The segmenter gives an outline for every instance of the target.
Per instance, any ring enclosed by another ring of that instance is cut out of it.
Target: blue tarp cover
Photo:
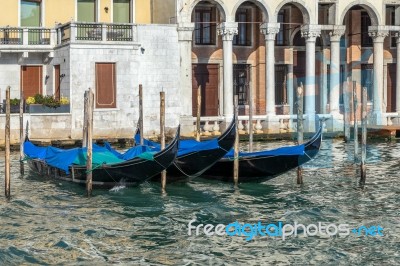
[[[219,140],[215,138],[215,139],[199,142],[195,140],[180,140],[179,143],[179,147],[178,151],[177,156],[181,156],[187,154],[198,151],[206,150],[215,149],[219,148],[218,141]],[[144,145],[147,145],[159,151],[160,149],[160,144],[146,139],[144,139]],[[135,141],[136,143],[140,143],[140,135],[136,133],[135,137]]]
[[[109,143],[105,142],[105,148],[119,158],[125,160],[129,160],[134,158],[137,157],[143,158],[151,160],[153,159],[153,155],[158,151],[159,151],[159,148],[152,147],[148,146],[135,146],[129,149],[124,153],[121,153],[112,148]]]
[[[86,157],[87,149],[83,148],[61,149],[49,146],[47,147],[39,147],[28,141],[24,143],[24,151],[26,156],[33,159],[40,159],[45,161],[49,165],[63,170],[67,173],[69,173],[69,166],[73,164],[82,165],[86,165]],[[119,158],[107,149],[94,144],[93,147],[93,157],[92,159],[93,165],[110,164],[117,163],[125,161],[125,160]]]
[[[256,152],[239,152],[239,157],[245,157],[266,156],[274,156],[295,155],[304,155],[304,147],[305,149],[304,143],[303,145],[293,146],[283,147],[271,150],[260,151]],[[226,158],[234,158],[234,150],[232,149],[223,157]]]

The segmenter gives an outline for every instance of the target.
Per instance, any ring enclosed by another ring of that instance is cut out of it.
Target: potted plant
[[[13,113],[19,113],[20,105],[20,99],[16,98],[12,98],[14,99],[10,99],[10,112]],[[2,102],[0,112],[2,113],[6,113],[6,100],[3,100],[3,104]]]
[[[30,113],[69,113],[70,111],[69,105],[69,101],[67,98],[63,97],[59,100],[55,99],[54,97],[49,95],[45,96],[44,96],[40,94],[37,94],[32,97],[28,97],[26,101],[27,107],[27,111]]]
[[[16,98],[12,98],[14,99],[10,99],[10,112],[13,113],[19,113],[20,105],[20,99]]]

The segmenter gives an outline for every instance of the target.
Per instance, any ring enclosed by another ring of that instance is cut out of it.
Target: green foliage
[[[34,103],[37,104],[44,104],[44,96],[40,94],[36,94],[33,96],[35,100]]]
[[[20,99],[16,98],[12,99],[10,99],[10,105],[13,105],[18,106],[20,103]]]
[[[45,96],[44,96],[40,94],[36,94],[35,96],[34,94],[35,104],[42,104],[45,106],[52,108],[56,108],[60,106],[60,101],[59,101],[53,98],[55,97],[49,95]]]
[[[43,97],[43,105],[48,106],[46,107],[56,108],[60,106],[60,102],[57,100],[53,98],[55,97],[48,95]]]

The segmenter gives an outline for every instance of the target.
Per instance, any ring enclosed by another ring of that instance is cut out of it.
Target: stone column
[[[260,28],[261,33],[265,35],[266,59],[265,57],[266,67],[266,112],[267,116],[273,116],[276,114],[275,107],[275,56],[274,52],[275,36],[279,31],[280,27],[279,23],[263,23]]]
[[[232,45],[233,37],[238,34],[238,23],[234,22],[224,22],[219,25],[218,30],[218,35],[222,35],[223,45],[223,89],[224,93],[223,100],[223,115],[226,117],[233,117],[234,110],[233,105],[233,74]]]
[[[192,113],[192,42],[194,26],[194,23],[180,23],[178,26],[178,36],[180,52],[180,89],[181,109],[181,115],[188,115]]]
[[[192,115],[192,77],[192,45],[193,31],[195,27],[195,23],[179,23],[177,28],[178,32],[178,36],[180,53],[180,95],[181,115],[180,119],[181,127],[181,134],[185,135],[190,134],[194,130],[193,126]]]
[[[316,80],[315,77],[315,42],[317,37],[320,36],[321,31],[318,25],[308,25],[303,27],[301,31],[302,37],[306,38],[306,67],[305,90],[305,114],[307,114],[307,119],[303,129],[310,132],[315,130],[315,112],[316,114],[315,103],[316,98],[315,87]]]
[[[374,121],[376,125],[383,125],[385,122],[382,117],[383,109],[382,104],[383,106],[383,48],[383,44],[385,37],[390,33],[386,30],[375,30],[373,31],[369,31],[369,36],[373,38],[373,85],[374,83],[373,92],[373,109]]]
[[[294,114],[294,105],[295,99],[294,90],[293,71],[293,62],[290,62],[292,63],[288,65],[287,84],[287,88],[288,102],[290,110],[289,114]],[[291,55],[292,59],[293,59],[293,49]]]
[[[342,35],[343,35],[345,31],[344,26],[343,28],[334,30],[329,33],[330,37],[331,46],[330,65],[330,73],[328,73],[330,76],[330,99],[329,103],[330,107],[330,113],[334,115],[339,114],[339,110],[340,88],[340,39]]]

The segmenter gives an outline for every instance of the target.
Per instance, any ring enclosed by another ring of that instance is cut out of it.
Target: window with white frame
[[[113,0],[113,22],[116,23],[130,23],[132,22],[131,15],[131,0]]]
[[[21,25],[22,27],[26,26],[33,27],[37,27],[41,26],[41,0],[21,0],[21,19]]]
[[[77,0],[77,20],[80,22],[96,22],[97,14],[96,9],[97,11],[97,1],[95,0]]]

